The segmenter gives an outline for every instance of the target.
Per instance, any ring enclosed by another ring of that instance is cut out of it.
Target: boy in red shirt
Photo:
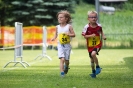
[[[93,78],[96,78],[96,74],[97,76],[101,71],[101,69],[99,65],[98,58],[96,56],[100,50],[102,46],[102,37],[105,41],[106,39],[106,38],[102,30],[102,29],[101,25],[97,23],[97,12],[95,11],[88,11],[88,16],[89,24],[85,25],[83,30],[82,33],[82,37],[83,35],[86,40],[87,44],[87,46],[90,58],[92,71],[92,74],[89,75]],[[96,69],[95,67],[96,64]]]

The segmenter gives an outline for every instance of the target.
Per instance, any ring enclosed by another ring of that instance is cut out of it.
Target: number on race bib
[[[62,42],[67,42],[67,38],[62,38]]]
[[[96,41],[92,41],[92,45],[96,45]]]
[[[93,38],[92,37],[88,38],[88,47],[98,46],[96,45],[100,44],[100,38],[101,37],[97,36]]]
[[[61,44],[65,44],[70,43],[70,37],[67,35],[62,33],[60,34],[59,35],[59,40]]]

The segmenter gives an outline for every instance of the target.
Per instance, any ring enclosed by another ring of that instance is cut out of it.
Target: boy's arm
[[[101,34],[103,39],[106,40],[106,36],[104,34],[102,30]]]
[[[64,33],[67,35],[71,37],[75,37],[75,33],[72,26],[70,24],[69,29],[70,32],[68,33]]]
[[[86,38],[86,39],[90,37],[95,37],[95,34],[91,34],[89,35],[85,35],[84,38]]]
[[[82,33],[82,37],[83,35],[85,39],[86,39],[90,37],[95,37],[96,35],[94,33],[89,35],[86,35],[83,31]]]
[[[87,26],[85,26],[82,31],[82,36],[86,39],[90,37],[95,37],[95,34],[86,35],[87,28],[85,27]]]

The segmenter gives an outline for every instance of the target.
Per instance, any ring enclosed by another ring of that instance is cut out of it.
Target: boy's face
[[[58,21],[61,25],[61,23],[66,23],[67,19],[65,18],[64,14],[59,14],[58,17]]]
[[[97,19],[97,14],[93,13],[91,13],[90,15],[89,13],[88,19],[90,23],[96,23]]]

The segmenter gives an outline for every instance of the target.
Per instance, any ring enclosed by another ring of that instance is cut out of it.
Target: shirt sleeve
[[[85,25],[82,31],[82,36],[85,36],[87,30],[87,26],[89,25]]]

